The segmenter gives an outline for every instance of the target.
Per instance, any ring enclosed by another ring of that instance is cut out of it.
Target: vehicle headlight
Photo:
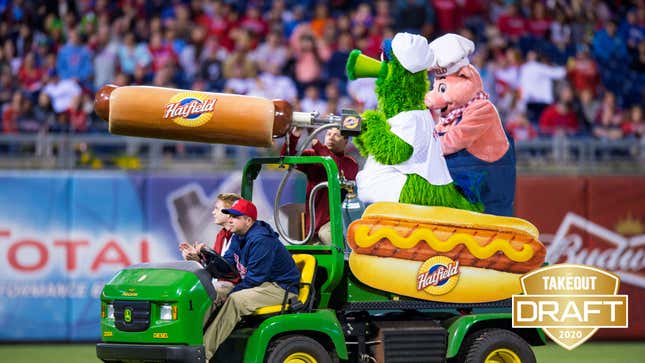
[[[160,307],[160,319],[163,320],[176,320],[177,318],[177,305],[175,304],[161,304]]]
[[[115,319],[114,310],[114,306],[112,303],[108,303],[107,305],[106,303],[106,318],[110,320],[114,320]]]

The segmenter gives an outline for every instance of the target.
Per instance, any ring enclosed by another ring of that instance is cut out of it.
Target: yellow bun
[[[521,292],[520,274],[467,266],[459,266],[458,282],[452,290],[442,295],[433,295],[423,290],[417,290],[417,273],[424,262],[395,258],[383,257],[360,254],[352,252],[349,259],[349,263],[352,273],[362,282],[374,288],[404,296],[433,301],[456,303],[475,303],[488,302],[506,299]]]
[[[362,216],[362,219],[382,218],[426,224],[458,227],[476,230],[476,229],[506,232],[511,232],[526,235],[533,239],[538,240],[539,233],[536,227],[528,221],[519,218],[498,216],[444,207],[433,207],[392,202],[376,202],[367,207]]]

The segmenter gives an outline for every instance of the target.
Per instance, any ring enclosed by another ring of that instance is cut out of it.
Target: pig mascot
[[[445,34],[429,44],[435,55],[435,61],[431,69],[435,78],[432,89],[426,94],[424,101],[437,121],[435,132],[440,138],[441,148],[451,175],[457,184],[467,187],[484,205],[484,213],[512,217],[516,178],[514,146],[511,137],[506,134],[495,106],[489,100],[488,94],[484,92],[482,80],[476,68],[470,64],[468,57],[474,50],[474,43],[466,38],[455,34]]]

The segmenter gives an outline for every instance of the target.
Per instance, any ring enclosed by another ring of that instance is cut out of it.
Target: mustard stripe
[[[524,244],[521,251],[516,250],[505,240],[497,238],[485,246],[480,246],[472,235],[464,233],[456,233],[452,235],[445,241],[439,240],[430,230],[422,228],[415,229],[411,235],[407,237],[403,237],[397,234],[396,231],[390,228],[381,228],[371,234],[369,232],[370,226],[364,225],[357,226],[354,235],[356,244],[360,247],[365,248],[372,246],[378,241],[385,238],[398,248],[410,248],[416,245],[420,240],[425,240],[429,247],[438,252],[448,252],[455,248],[458,244],[464,244],[471,254],[479,259],[485,259],[490,257],[498,251],[502,251],[505,255],[514,261],[519,262],[524,262],[530,260],[534,254],[533,248],[529,244]]]

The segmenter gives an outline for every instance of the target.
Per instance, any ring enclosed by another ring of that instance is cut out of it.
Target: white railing
[[[131,168],[149,170],[188,169],[223,170],[240,169],[250,157],[259,156],[277,155],[277,148],[258,148],[190,142],[184,142],[99,134],[24,134],[20,135],[0,135],[0,169],[23,168],[67,169],[100,167],[105,168]],[[568,138],[561,136],[515,143],[518,166],[521,171],[538,172],[546,170],[584,172],[601,172],[618,167],[624,172],[645,174],[645,140],[631,139],[612,141],[606,141],[589,138]],[[100,164],[92,164],[92,160],[99,160]]]

